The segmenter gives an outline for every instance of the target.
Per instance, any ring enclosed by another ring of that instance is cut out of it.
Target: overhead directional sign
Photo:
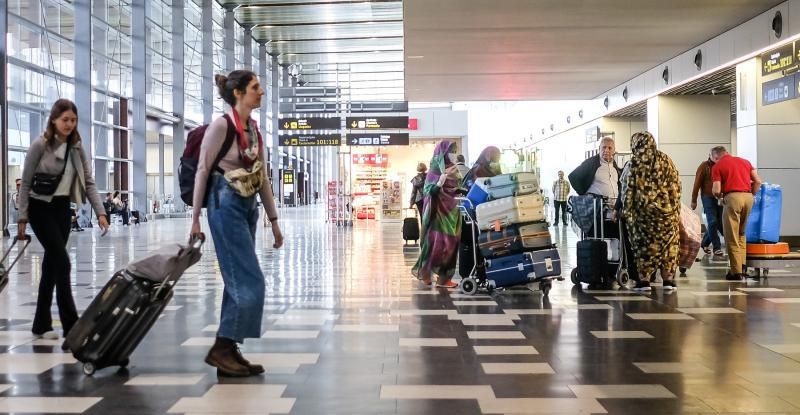
[[[316,117],[318,118],[279,118],[279,129],[282,130],[339,130],[341,127],[341,117],[322,118]]]
[[[794,42],[768,52],[761,55],[762,69],[762,77],[797,65],[798,62],[795,48],[798,42]]]
[[[387,116],[383,117],[346,117],[346,127],[350,129],[408,129],[409,120],[409,116]]]
[[[353,146],[379,146],[402,145],[409,145],[409,133],[387,133],[385,134],[349,134],[346,136],[347,144]]]
[[[279,145],[284,146],[341,146],[341,134],[316,134],[314,135],[287,135],[278,137]]]

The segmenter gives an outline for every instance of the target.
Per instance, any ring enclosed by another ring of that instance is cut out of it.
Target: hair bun
[[[214,78],[216,85],[220,88],[224,88],[228,78],[224,75],[220,74],[216,74]]]

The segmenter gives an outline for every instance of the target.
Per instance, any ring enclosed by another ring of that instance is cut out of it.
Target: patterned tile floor
[[[623,291],[579,289],[567,281],[555,283],[549,298],[523,288],[470,297],[453,291],[422,289],[411,280],[409,270],[416,258],[416,248],[401,248],[399,223],[362,223],[349,230],[332,227],[317,219],[325,214],[321,208],[299,208],[282,212],[286,248],[272,251],[270,235],[258,229],[259,258],[268,281],[262,338],[248,341],[243,348],[247,356],[268,368],[266,376],[222,381],[202,361],[216,329],[222,287],[211,243],[204,247],[204,258],[183,277],[171,304],[132,357],[128,372],[107,368],[88,378],[70,355],[60,352],[60,340],[35,340],[30,334],[42,250],[35,242],[11,275],[11,283],[0,296],[0,413],[173,414],[587,414],[800,413],[800,276],[782,272],[762,282],[730,284],[723,281],[725,262],[704,260],[691,269],[675,294],[657,288],[648,296]],[[79,308],[84,309],[115,270],[161,244],[183,239],[190,225],[184,220],[164,220],[130,228],[116,227],[103,239],[94,231],[73,234],[69,246],[73,261],[74,292]],[[553,228],[569,275],[577,238],[564,228]]]

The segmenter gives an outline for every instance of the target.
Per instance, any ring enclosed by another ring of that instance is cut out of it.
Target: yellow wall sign
[[[761,55],[762,71],[762,77],[773,73],[780,72],[786,69],[796,66],[798,62],[798,53],[795,49],[798,42],[794,42],[772,50]]]

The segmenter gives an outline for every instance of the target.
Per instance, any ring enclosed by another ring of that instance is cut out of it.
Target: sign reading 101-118
[[[341,127],[341,117],[335,117],[325,118],[317,117],[315,118],[279,118],[279,129],[282,130],[339,130]]]

